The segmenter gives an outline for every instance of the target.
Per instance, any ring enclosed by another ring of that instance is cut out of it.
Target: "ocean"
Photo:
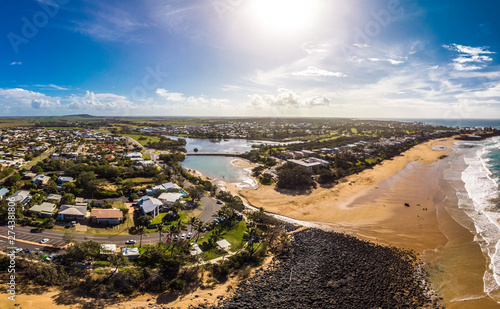
[[[448,119],[434,118],[436,119],[422,119],[416,118],[412,119],[408,118],[378,118],[373,120],[388,120],[393,121],[412,122],[416,122],[416,121],[428,124],[435,125],[454,127],[485,127],[500,128],[500,119],[468,119],[464,118]]]
[[[449,161],[450,167],[445,172],[445,178],[455,189],[458,202],[455,209],[447,209],[456,221],[469,229],[474,236],[474,241],[479,244],[484,255],[488,266],[483,276],[484,292],[500,303],[500,202],[495,200],[499,197],[500,165],[500,137],[493,137],[482,141],[472,142],[459,141],[455,143],[454,150],[450,156]]]

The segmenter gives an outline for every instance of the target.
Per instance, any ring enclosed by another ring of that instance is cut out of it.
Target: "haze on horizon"
[[[2,39],[0,45],[0,116],[39,116],[81,114],[86,113],[98,116],[256,116],[388,118],[500,118],[500,67],[498,61],[500,49],[500,22],[496,16],[500,6],[497,1],[430,1],[362,0],[344,1],[322,0],[220,0],[165,1],[155,0],[135,1],[22,0],[2,2],[1,19]]]

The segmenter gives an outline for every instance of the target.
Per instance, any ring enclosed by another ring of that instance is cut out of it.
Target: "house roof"
[[[24,200],[28,197],[30,196],[29,193],[29,191],[23,190],[19,190],[10,197],[14,199],[14,202],[20,202]]]
[[[49,199],[56,200],[61,200],[62,198],[62,196],[58,194],[51,194],[45,199],[51,200]]]
[[[40,205],[35,205],[29,209],[32,212],[45,213],[49,213],[51,214],[55,209],[56,205],[52,203],[44,202]]]
[[[86,216],[87,206],[66,205],[62,205],[58,213],[58,214],[71,215],[81,215]]]
[[[123,218],[123,214],[121,210],[119,209],[92,209],[91,212],[91,217],[95,217],[98,219],[118,218]]]
[[[123,256],[130,257],[135,257],[140,255],[139,249],[137,248],[122,248],[122,250]]]
[[[170,182],[166,183],[163,184],[159,185],[158,185],[153,188],[156,190],[164,190],[168,191],[174,189],[179,189],[180,191],[181,187],[180,186],[174,183]]]
[[[116,254],[116,244],[101,244],[101,247],[100,254]]]
[[[153,211],[158,207],[164,204],[159,200],[155,198],[151,197],[145,197],[143,198],[142,198],[140,202],[139,202],[141,206],[140,206],[144,213],[148,213]]]
[[[6,195],[9,191],[9,190],[5,188],[1,188],[0,191],[0,198]]]
[[[167,193],[162,193],[158,198],[159,200],[163,200],[167,202],[171,202],[173,203],[177,201],[183,197],[184,196],[180,193],[173,193],[169,192]]]

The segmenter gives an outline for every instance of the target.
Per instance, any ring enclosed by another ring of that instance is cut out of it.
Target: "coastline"
[[[444,171],[449,168],[448,159],[438,160],[442,154],[450,155],[454,142],[447,139],[440,139],[418,145],[393,160],[385,162],[371,170],[366,170],[359,174],[348,177],[346,181],[332,188],[319,188],[306,195],[296,195],[276,192],[273,187],[263,186],[257,190],[238,192],[255,207],[264,207],[267,211],[300,220],[309,221],[322,225],[328,225],[332,230],[348,233],[378,243],[415,250],[423,259],[431,264],[430,275],[431,282],[449,308],[500,308],[499,304],[483,292],[483,275],[488,266],[488,258],[484,256],[472,233],[454,218],[453,210],[458,208],[456,190],[444,178]],[[409,203],[411,207],[405,207],[403,203]]]

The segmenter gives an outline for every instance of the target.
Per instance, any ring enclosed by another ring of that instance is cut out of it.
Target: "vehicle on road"
[[[178,235],[174,236],[173,241],[178,241],[178,236],[176,236]]]
[[[188,238],[186,239],[191,239],[192,235],[192,234],[193,233],[189,232],[186,237]]]
[[[218,201],[215,203],[219,204],[223,204],[224,203],[220,200],[216,200]]]
[[[182,240],[184,240],[186,238],[186,234],[184,233],[183,233],[180,238]]]
[[[16,254],[24,250],[22,248],[18,248],[9,252],[11,253],[9,254]]]
[[[32,233],[39,233],[43,232],[43,229],[38,228],[34,228],[29,231]]]
[[[43,239],[38,243],[43,244],[44,244],[50,241],[49,240],[48,238],[45,238]]]
[[[54,260],[58,257],[57,256],[56,254],[53,254],[47,257],[46,258],[45,260],[50,261]]]
[[[136,244],[136,241],[134,240],[128,240],[124,243],[127,244]]]

